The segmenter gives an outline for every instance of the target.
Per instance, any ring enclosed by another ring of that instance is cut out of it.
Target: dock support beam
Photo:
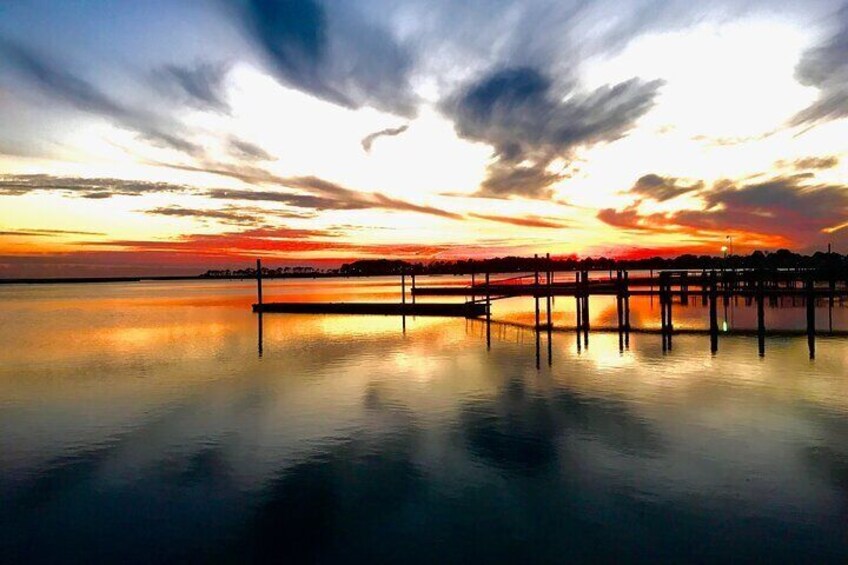
[[[257,302],[260,306],[263,304],[262,281],[262,273],[261,260],[257,258],[256,265],[257,287]]]
[[[589,275],[588,271],[583,271],[582,278],[583,291],[582,296],[583,301],[582,308],[582,319],[584,347],[588,348],[590,324],[589,299],[590,293],[590,288]]]
[[[630,327],[630,310],[629,301],[630,297],[629,284],[629,272],[625,270],[623,274],[624,278],[624,318],[625,340],[625,348],[629,349]]]
[[[716,272],[712,271],[710,275],[709,294],[709,305],[710,331],[711,353],[716,353],[718,349],[718,329],[717,306],[717,287]]]
[[[757,275],[757,290],[756,299],[757,305],[758,333],[758,346],[759,354],[762,358],[765,354],[765,332],[764,309],[764,283],[762,270],[758,270]]]
[[[547,331],[548,365],[552,366],[552,267],[550,257],[550,253],[546,253],[546,270],[547,274],[546,279],[546,305]]]
[[[575,325],[577,337],[577,347],[579,353],[581,349],[582,314],[581,280],[581,273],[578,271],[575,272],[575,315],[576,321]]]
[[[540,314],[539,293],[540,291],[539,286],[540,278],[539,274],[538,255],[534,255],[534,266],[535,270],[534,277],[534,290],[535,314],[535,329],[538,333],[540,326]]]
[[[810,359],[815,359],[815,305],[814,282],[813,275],[809,275],[806,281],[807,293],[806,302],[807,324],[807,334]]]
[[[485,274],[486,296],[486,333],[487,349],[491,349],[491,297],[489,285],[490,283],[490,275],[487,270]]]

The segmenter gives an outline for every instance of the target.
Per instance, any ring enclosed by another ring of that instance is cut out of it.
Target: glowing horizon
[[[97,2],[73,6],[44,0],[0,6],[0,240],[0,277],[173,273],[241,265],[257,256],[271,264],[335,265],[360,258],[441,259],[546,253],[558,256],[717,254],[729,234],[738,253],[775,249],[848,251],[848,8],[823,0],[794,5],[726,0],[695,10],[675,1],[590,4],[500,1],[484,6],[421,1],[332,3],[315,0],[246,0],[237,3],[152,1],[116,7]]]

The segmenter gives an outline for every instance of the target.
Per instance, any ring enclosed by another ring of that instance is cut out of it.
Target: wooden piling
[[[589,275],[587,271],[583,271],[582,280],[584,289],[583,294],[583,304],[582,308],[583,324],[583,331],[584,347],[588,347],[588,338],[590,327],[589,305],[590,289]]]
[[[535,312],[535,329],[538,333],[540,325],[539,283],[538,255],[534,255],[534,266],[535,270],[534,277],[534,290]]]
[[[549,252],[546,256],[546,315],[548,330],[550,331],[552,323],[552,305],[551,274],[550,255]]]
[[[833,312],[835,297],[835,290],[836,282],[832,275],[830,275],[828,283],[829,283],[828,312],[828,323],[829,333],[833,334]]]
[[[625,340],[625,347],[629,349],[630,323],[630,312],[629,301],[630,297],[629,284],[629,273],[625,270],[623,274],[624,282],[623,294],[624,308],[624,318]]]
[[[579,352],[581,348],[582,315],[581,279],[581,273],[577,270],[575,273],[575,325],[577,337],[577,347]]]
[[[709,296],[710,337],[711,345],[711,352],[716,353],[718,349],[718,332],[717,309],[717,289],[716,272],[712,270],[710,277]]]
[[[667,335],[668,351],[672,350],[673,320],[673,299],[671,278],[669,274],[667,278],[667,328],[668,332]]]
[[[401,280],[402,285],[401,286],[401,300],[402,304],[406,304],[406,276],[404,271],[402,271]]]
[[[757,274],[756,289],[756,293],[758,328],[757,332],[758,336],[758,346],[759,354],[761,357],[765,355],[765,332],[764,309],[764,283],[762,270],[758,270]]]
[[[485,274],[486,296],[486,329],[487,349],[491,349],[491,297],[489,285],[490,283],[490,274],[487,270]]]
[[[261,306],[263,302],[262,281],[262,273],[261,260],[257,258],[256,265],[257,287],[257,303]]]
[[[808,344],[810,359],[815,359],[815,306],[814,283],[813,275],[811,273],[806,280],[807,293],[806,300],[807,326],[807,330]]]
[[[416,291],[415,293],[416,285],[416,276],[414,272],[411,275],[411,294],[412,304],[414,305],[416,301]]]
[[[623,307],[622,284],[622,275],[621,270],[617,270],[615,279],[616,297],[616,305],[619,343],[619,350],[622,351],[624,346],[623,340],[624,322]]]

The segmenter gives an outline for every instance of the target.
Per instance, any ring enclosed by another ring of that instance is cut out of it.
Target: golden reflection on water
[[[404,324],[396,317],[265,315],[262,321],[262,357],[258,355],[258,318],[249,311],[254,288],[250,283],[207,282],[0,288],[0,429],[0,492],[14,492],[64,457],[105,449],[109,456],[96,472],[106,484],[130,484],[204,448],[214,447],[238,492],[263,493],[286,471],[357,438],[368,438],[375,455],[397,434],[420,433],[422,438],[413,457],[417,469],[441,488],[463,493],[468,484],[501,480],[500,474],[537,472],[551,456],[564,475],[602,492],[634,492],[645,500],[684,505],[695,495],[702,505],[741,505],[753,514],[831,519],[844,493],[825,471],[810,473],[810,458],[825,455],[836,470],[847,457],[848,422],[848,341],[820,338],[816,360],[809,360],[804,338],[769,338],[765,358],[758,357],[756,338],[722,335],[718,353],[712,356],[706,336],[676,335],[672,352],[663,353],[659,335],[632,334],[628,348],[620,352],[616,333],[591,333],[588,347],[578,349],[574,332],[553,332],[550,365],[535,366],[535,333],[521,327],[493,324],[491,350],[487,350],[485,324],[478,320],[408,317]],[[350,300],[392,296],[397,282],[384,281],[374,286],[358,280],[311,283],[269,283],[268,297]],[[493,318],[526,324],[535,322],[530,298],[496,301]],[[658,316],[659,305],[641,297],[631,299],[631,322],[649,326]],[[615,324],[615,302],[600,298],[591,305],[593,327]],[[698,327],[706,314],[699,301],[675,311],[675,325]],[[520,460],[497,441],[508,441],[520,453],[534,445],[548,446],[537,463]],[[554,323],[573,324],[573,300],[556,299]],[[735,322],[747,320],[745,306],[734,306]],[[540,333],[541,355],[546,356],[547,333]]]

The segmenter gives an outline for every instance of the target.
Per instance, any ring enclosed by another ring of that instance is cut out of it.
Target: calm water
[[[535,333],[510,325],[493,327],[490,351],[482,323],[458,319],[405,319],[386,317],[264,315],[260,357],[257,318],[249,310],[255,288],[247,281],[0,287],[0,560],[7,562],[155,562],[268,560],[278,562],[542,562],[592,561],[761,562],[847,562],[848,550],[848,338],[818,338],[816,360],[809,360],[805,338],[768,338],[765,358],[758,357],[756,337],[722,336],[718,354],[710,355],[708,337],[676,335],[673,352],[663,355],[659,335],[633,334],[628,349],[620,353],[617,334],[592,333],[588,349],[578,351],[574,333],[553,333],[550,353],[543,334],[541,369],[536,368]],[[396,281],[323,281],[269,283],[267,299],[397,299]],[[532,301],[526,298],[496,303],[495,318],[521,323],[533,320]],[[658,326],[659,306],[646,298],[633,300],[633,325]],[[803,328],[804,309],[767,308],[768,324]],[[677,327],[703,327],[706,316],[699,302],[674,312]],[[740,304],[727,308],[730,327],[756,327],[752,309]],[[612,299],[592,302],[593,325],[613,324],[615,311]],[[554,322],[573,323],[574,304],[556,300]],[[848,328],[847,307],[836,307],[832,316],[836,328]],[[818,309],[819,327],[829,326],[827,309]]]

